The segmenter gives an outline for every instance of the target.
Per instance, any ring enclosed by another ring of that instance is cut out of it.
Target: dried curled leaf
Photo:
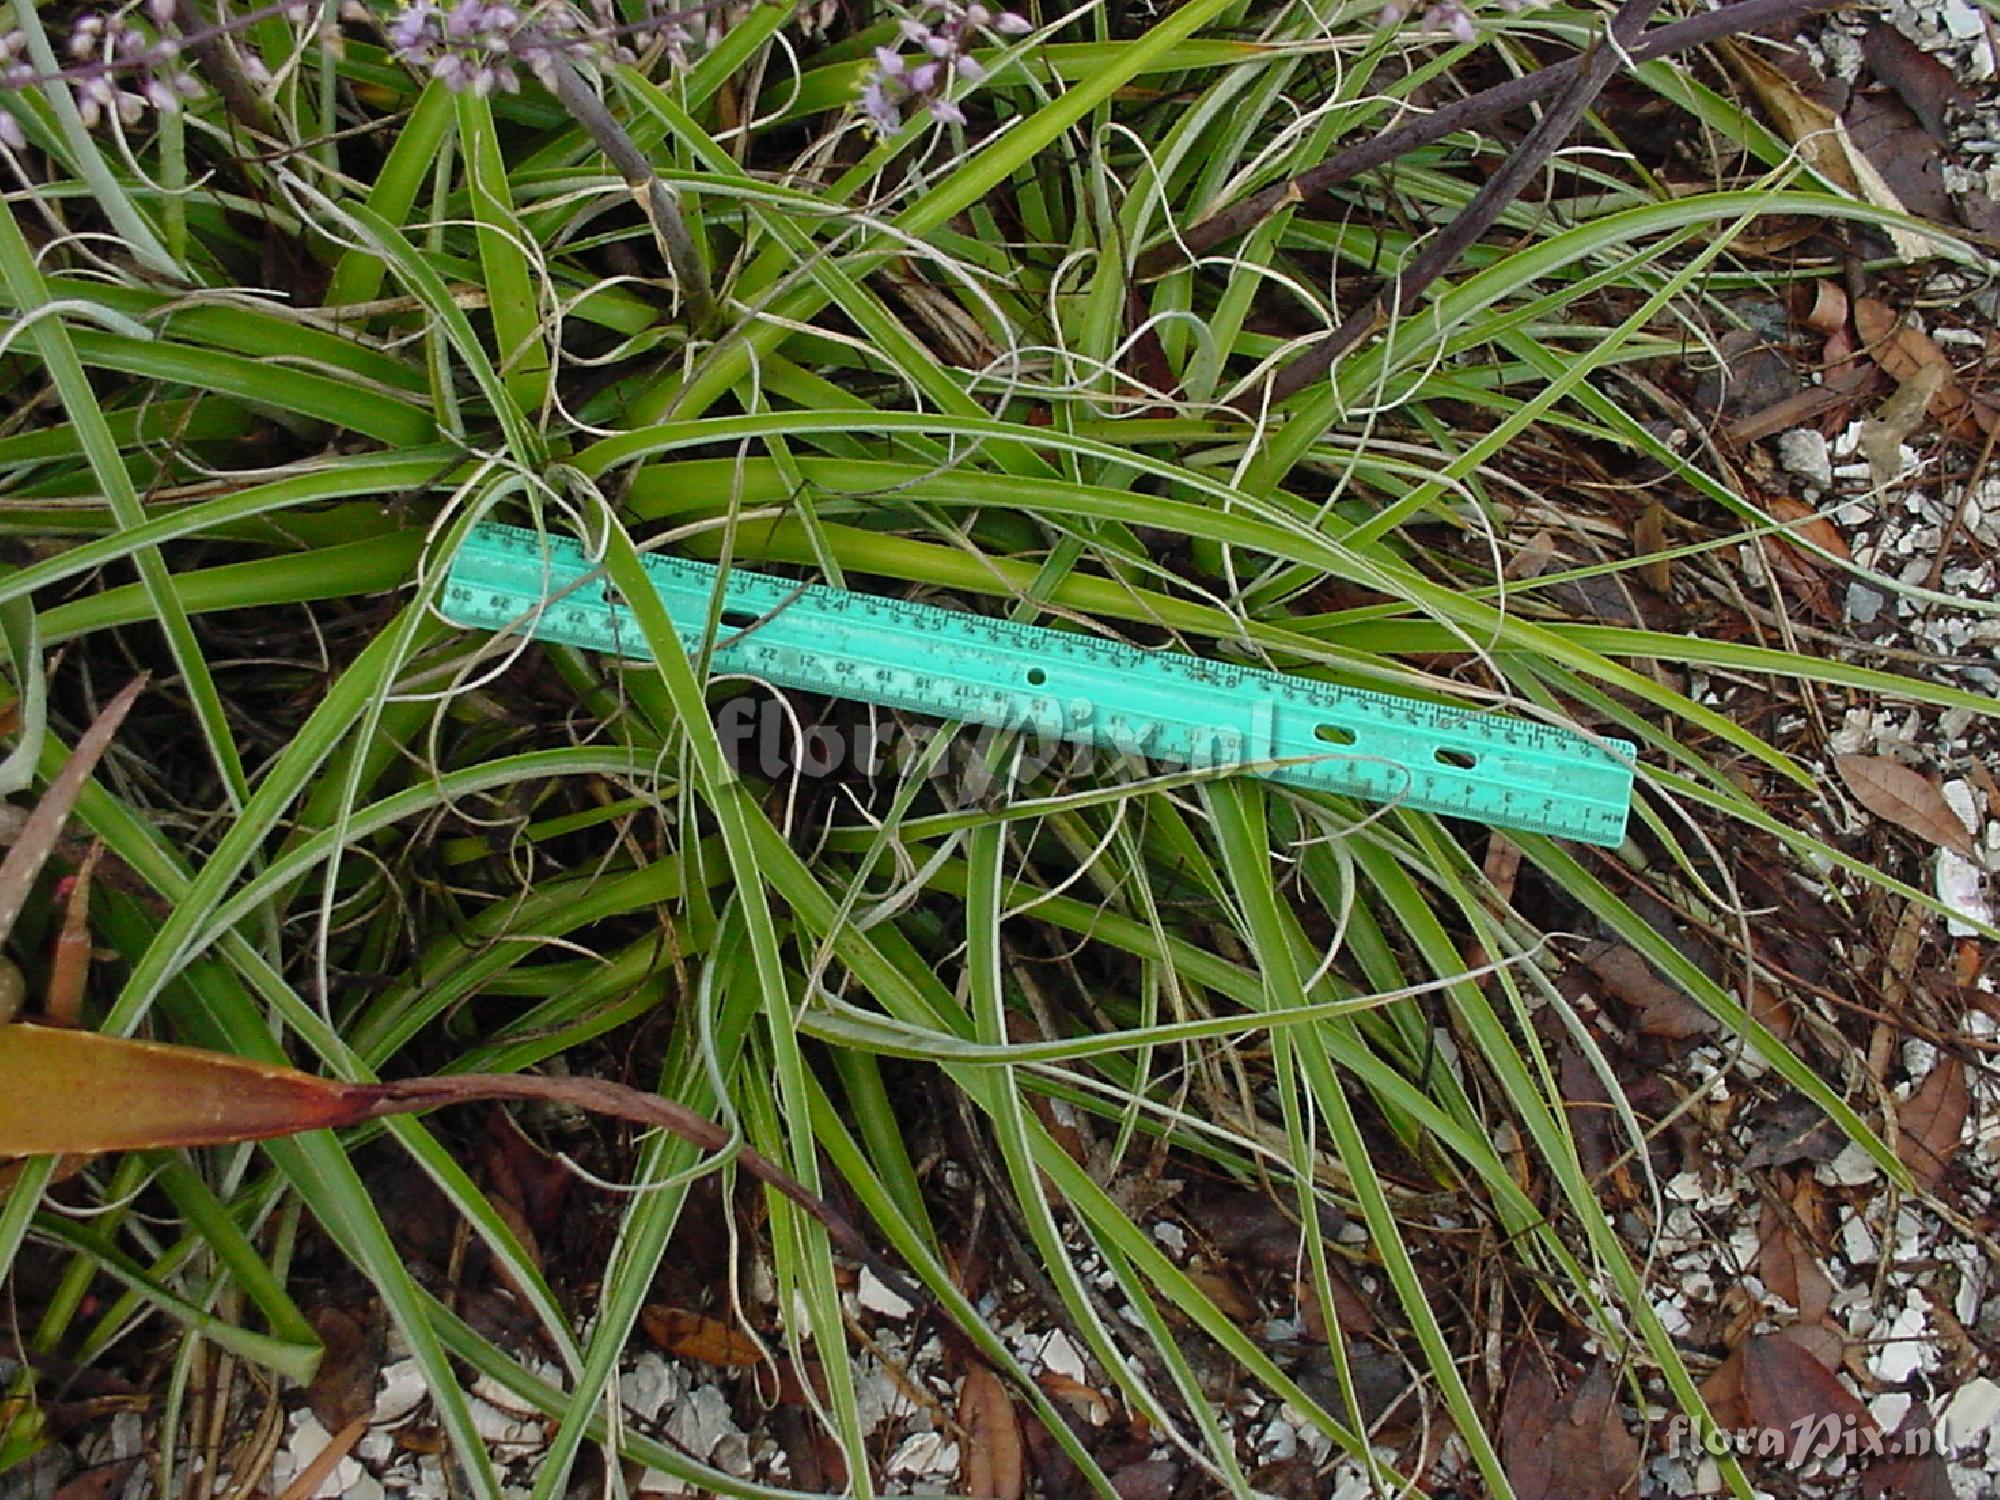
[[[1868,355],[1889,375],[1903,385],[1917,381],[1928,410],[1941,426],[1963,438],[1973,438],[2000,425],[2000,409],[1968,393],[1943,349],[1929,335],[1903,321],[1890,307],[1874,298],[1862,298],[1854,305],[1854,321]]]
[[[1946,801],[1939,789],[1920,773],[1890,758],[1849,754],[1834,758],[1834,767],[1853,796],[1865,809],[1933,844],[1968,857],[1974,852],[1971,833]]]

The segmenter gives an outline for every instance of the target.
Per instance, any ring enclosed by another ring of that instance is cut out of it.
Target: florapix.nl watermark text
[[[1885,1433],[1871,1421],[1848,1413],[1818,1413],[1802,1416],[1789,1424],[1725,1428],[1709,1422],[1697,1422],[1684,1414],[1675,1414],[1666,1422],[1665,1441],[1668,1452],[1689,1457],[1763,1459],[1794,1470],[1836,1456],[1867,1461],[1875,1458],[1928,1456],[1940,1446],[1935,1431],[1918,1423],[1905,1432]]]
[[[824,721],[803,719],[784,698],[742,693],[716,706],[715,725],[722,747],[736,768],[776,782],[798,776],[814,781],[846,772],[865,777],[922,775],[983,797],[1003,782],[1018,785],[1044,775],[1139,780],[1161,769],[1204,771],[1275,759],[1275,707],[1265,703],[1252,712],[1249,732],[1201,730],[1169,740],[1159,723],[1101,713],[1088,699],[1048,705],[1044,712],[1002,726],[972,725],[961,729],[886,713]]]

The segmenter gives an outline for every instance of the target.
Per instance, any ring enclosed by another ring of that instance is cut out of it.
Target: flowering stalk
[[[1425,9],[1419,20],[1419,26],[1426,31],[1442,30],[1462,45],[1471,45],[1477,38],[1477,31],[1471,14],[1462,0],[1437,0]],[[1379,17],[1378,25],[1387,30],[1402,24],[1415,8],[1408,0],[1388,0]],[[1521,10],[1526,0],[1499,0],[1501,10],[1511,14]]]
[[[954,79],[973,85],[984,79],[984,69],[971,54],[971,49],[987,31],[1003,36],[1020,36],[1033,29],[1028,19],[1010,12],[993,12],[981,3],[961,4],[956,0],[933,0],[926,10],[930,18],[904,17],[899,26],[902,43],[918,50],[911,56],[887,46],[875,49],[875,65],[864,81],[861,100],[863,112],[884,135],[900,127],[907,113],[926,108],[934,120],[946,124],[964,124],[964,110],[946,94]]]
[[[182,41],[175,15],[175,0],[146,0],[142,11],[128,10],[111,15],[86,11],[73,20],[63,51],[70,63],[58,77],[70,85],[80,117],[87,129],[115,115],[123,125],[135,125],[148,110],[173,111],[200,92],[200,85],[181,62]],[[28,42],[24,32],[15,27],[0,33],[0,88],[21,89],[56,80],[42,77],[27,58]],[[19,150],[27,145],[24,132],[13,114],[0,110],[0,141]]]
[[[203,78],[221,93],[232,114],[267,133],[271,117],[255,91],[265,80],[254,56],[240,60],[226,46],[227,37],[275,15],[303,24],[313,12],[306,0],[282,0],[211,26],[188,0],[137,0],[113,11],[87,10],[74,17],[63,49],[67,65],[45,76],[28,61],[26,36],[17,28],[0,29],[0,90],[17,90],[53,83],[67,83],[87,128],[115,116],[123,126],[137,125],[148,111],[170,112],[203,93]],[[382,26],[392,57],[454,90],[517,92],[521,66],[554,91],[555,60],[596,66],[637,61],[628,42],[657,36],[675,67],[685,66],[692,51],[720,35],[712,25],[699,34],[687,24],[693,17],[715,12],[731,0],[710,0],[630,24],[619,21],[607,0],[591,0],[594,24],[587,26],[569,4],[534,0],[525,12],[501,0],[415,0],[394,8]],[[0,109],[0,142],[19,149],[27,144],[18,119]],[[375,14],[357,0],[350,0],[343,12],[350,19],[369,19]]]

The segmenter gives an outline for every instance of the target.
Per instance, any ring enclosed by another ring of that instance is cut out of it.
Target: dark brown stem
[[[277,121],[250,80],[234,50],[229,28],[209,25],[191,0],[177,0],[174,17],[181,36],[177,39],[199,75],[216,91],[229,115],[254,134],[273,140],[283,140]],[[253,19],[280,12],[283,6],[269,7]]]
[[[1494,223],[1570,136],[1588,108],[1626,60],[1630,46],[1662,0],[1624,0],[1609,25],[1608,38],[1597,41],[1581,56],[1568,88],[1459,216],[1437,234],[1398,276],[1330,334],[1282,370],[1253,399],[1272,407],[1320,379],[1343,353],[1416,302],[1428,286],[1451,267]]]
[[[411,1113],[451,1104],[501,1099],[551,1101],[670,1132],[707,1153],[729,1148],[732,1136],[717,1123],[678,1102],[600,1078],[463,1074],[433,1076],[351,1087],[348,1097],[368,1100],[367,1119]],[[786,1197],[819,1222],[842,1253],[868,1266],[897,1295],[914,1306],[926,1300],[925,1295],[877,1254],[848,1217],[756,1151],[739,1143],[731,1158],[748,1174]]]
[[[1381,133],[1344,150],[1313,169],[1261,191],[1202,220],[1173,241],[1157,246],[1139,259],[1136,270],[1142,279],[1154,279],[1257,225],[1282,208],[1327,190],[1453,133],[1491,121],[1559,91],[1575,78],[1584,61],[1579,56],[1513,79]],[[1809,14],[1838,8],[1848,0],[1741,0],[1654,30],[1626,49],[1635,65],[1652,61],[1730,36],[1802,19]]]
[[[672,192],[661,182],[648,161],[567,58],[557,55],[551,58],[548,80],[559,102],[585,130],[621,176],[651,224],[660,247],[672,270],[686,303],[690,328],[698,336],[711,331],[717,322],[717,307],[705,266]]]

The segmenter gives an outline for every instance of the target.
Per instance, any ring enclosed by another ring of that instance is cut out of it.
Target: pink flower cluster
[[[1473,17],[1462,0],[1437,0],[1425,9],[1419,19],[1418,25],[1425,31],[1444,31],[1460,44],[1469,45],[1477,39],[1477,33]],[[1415,7],[1407,0],[1389,0],[1379,16],[1379,25],[1385,29],[1401,25]],[[1511,14],[1523,8],[1525,0],[1499,0],[1500,9]]]
[[[145,0],[144,8],[108,13],[87,10],[73,18],[65,46],[68,62],[61,76],[68,84],[83,123],[88,127],[113,116],[125,126],[136,125],[149,110],[172,111],[200,93],[200,85],[181,64],[174,0]],[[0,32],[0,88],[21,88],[42,81],[27,56],[27,36],[17,28]],[[19,150],[27,144],[20,123],[12,113],[0,109],[0,141]]]
[[[953,79],[975,85],[986,75],[970,51],[983,35],[1020,36],[1032,30],[1032,24],[1019,14],[992,11],[980,3],[961,4],[954,0],[934,0],[928,11],[929,19],[904,18],[899,27],[902,43],[917,50],[908,55],[892,47],[877,47],[874,66],[865,77],[861,98],[862,112],[884,134],[899,127],[908,112],[926,108],[939,123],[963,124],[965,117],[959,104],[946,96]]]
[[[633,24],[621,24],[608,0],[592,0],[596,27],[586,31],[571,8],[561,4],[532,6],[528,16],[503,0],[450,0],[441,6],[430,0],[409,0],[385,29],[392,55],[414,69],[434,77],[450,89],[484,95],[496,90],[512,93],[519,89],[518,67],[523,66],[544,83],[550,82],[550,64],[557,55],[579,62],[631,62],[637,59],[628,43],[650,32],[665,42],[668,55],[676,67],[686,66],[690,52],[717,38],[712,22],[706,34],[684,24],[695,11],[665,14]]]

